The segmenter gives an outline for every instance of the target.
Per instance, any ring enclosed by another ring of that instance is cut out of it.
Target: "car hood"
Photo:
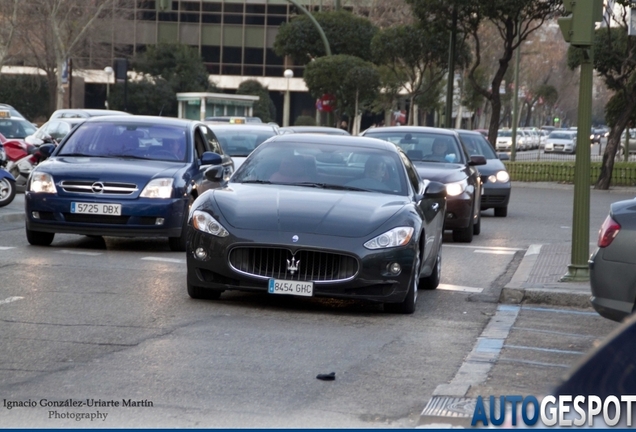
[[[550,144],[571,144],[575,143],[575,141],[571,139],[550,139],[545,143]]]
[[[360,237],[368,235],[376,230],[407,204],[408,198],[380,193],[353,192],[317,189],[308,187],[260,185],[230,184],[230,187],[213,191],[215,201],[222,215],[230,226],[240,229],[250,229],[348,237]]]
[[[103,181],[104,180],[132,182],[139,184],[144,184],[150,179],[160,177],[173,177],[185,164],[163,161],[144,161],[137,159],[59,156],[51,158],[39,165],[39,169],[52,175],[55,180],[66,179]]]
[[[464,171],[464,166],[460,164],[452,163],[419,162],[413,162],[413,163],[422,179],[437,181],[443,183],[447,183],[460,181],[468,177]]]
[[[505,166],[501,160],[497,159],[486,159],[486,165],[482,165],[478,166],[479,173],[483,176],[488,176],[496,173],[503,170],[506,170]]]

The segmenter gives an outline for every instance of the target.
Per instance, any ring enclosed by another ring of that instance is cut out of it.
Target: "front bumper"
[[[491,208],[500,208],[507,207],[509,203],[511,190],[511,182],[504,183],[496,182],[498,183],[493,183],[486,181],[483,185],[483,192],[481,199],[480,209],[485,210]]]
[[[138,198],[133,200],[121,199],[85,197],[60,197],[54,194],[37,194],[30,192],[25,192],[25,201],[26,226],[29,230],[42,232],[129,237],[179,237],[182,230],[187,203],[185,198],[155,199],[151,198]],[[71,202],[105,203],[122,204],[121,216],[80,215],[70,213]],[[161,218],[164,222],[159,224]]]
[[[213,289],[251,291],[267,293],[268,277],[252,275],[239,271],[229,263],[230,252],[237,247],[249,247],[284,248],[296,253],[300,250],[308,250],[354,256],[358,264],[358,271],[354,276],[346,280],[334,282],[326,281],[314,281],[314,296],[350,299],[360,299],[375,302],[389,303],[402,302],[405,298],[412,275],[416,247],[412,245],[378,251],[366,250],[359,239],[351,238],[341,238],[304,234],[302,244],[282,241],[282,239],[291,239],[294,233],[266,233],[253,230],[233,230],[233,234],[224,238],[219,238],[197,230],[188,226],[187,269],[187,280],[189,284],[199,287]],[[393,275],[388,271],[389,263],[398,262],[402,269],[401,274]],[[193,253],[198,248],[203,248],[207,253],[206,259],[199,259]],[[334,244],[338,244],[338,249],[334,249]],[[276,277],[281,280],[286,277]]]
[[[445,216],[444,227],[445,230],[464,228],[468,227],[470,221],[473,216],[473,198],[469,193],[463,192],[462,194],[452,197],[447,197],[447,207]]]

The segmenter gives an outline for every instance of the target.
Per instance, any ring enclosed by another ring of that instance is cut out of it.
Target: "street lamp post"
[[[290,125],[290,80],[294,75],[293,70],[287,68],[284,72],[284,76],[286,79],[286,90],[284,98],[283,119],[283,126],[286,127]]]
[[[105,71],[107,79],[106,98],[105,105],[106,109],[109,109],[109,101],[108,103],[109,98],[110,88],[110,84],[111,76],[113,75],[114,71],[112,67],[108,66],[104,68],[104,73]]]

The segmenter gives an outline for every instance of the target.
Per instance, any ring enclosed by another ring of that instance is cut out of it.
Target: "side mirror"
[[[50,157],[53,152],[57,147],[53,144],[44,144],[40,146],[38,150],[43,159],[46,159]]]
[[[510,156],[506,153],[498,153],[498,158],[503,161],[507,161],[510,160]]]
[[[440,182],[430,181],[426,188],[424,192],[424,198],[443,198],[447,196],[446,185]]]
[[[219,154],[212,152],[208,151],[203,153],[201,157],[201,165],[221,165],[223,161],[222,162],[222,158]]]
[[[479,165],[486,165],[487,162],[485,157],[482,155],[471,155],[470,158],[469,165],[474,165],[472,166]]]
[[[204,175],[206,179],[212,182],[221,182],[224,178],[224,171],[225,171],[224,167],[220,165],[216,165],[209,168],[204,172]]]

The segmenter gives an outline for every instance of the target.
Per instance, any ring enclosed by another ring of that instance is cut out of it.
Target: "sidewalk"
[[[500,303],[517,304],[527,303],[586,308],[591,308],[590,298],[591,291],[589,282],[560,282],[559,279],[567,272],[568,266],[571,262],[571,242],[555,244],[530,245],[510,282],[503,288],[500,298]],[[590,243],[590,255],[596,247]]]

